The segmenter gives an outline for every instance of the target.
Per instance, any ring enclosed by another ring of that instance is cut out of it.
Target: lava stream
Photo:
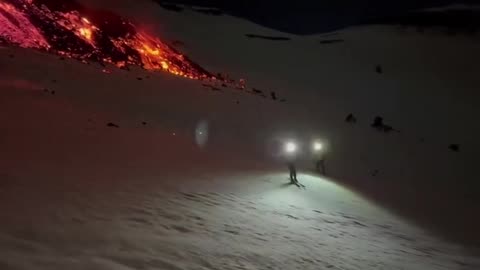
[[[183,77],[200,80],[217,78],[183,55],[157,38],[140,30],[132,23],[110,12],[91,10],[74,1],[46,0],[0,0],[0,41],[26,48],[33,48],[52,52],[67,57],[85,61],[97,61],[101,63],[110,63],[123,68],[129,65],[136,65],[152,71],[162,70]]]

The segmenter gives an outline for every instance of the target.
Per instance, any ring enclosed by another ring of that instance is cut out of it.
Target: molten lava
[[[101,63],[110,63],[122,68],[132,65],[140,66],[148,70],[162,70],[180,76],[192,79],[216,79],[214,76],[168,45],[140,30],[132,23],[114,14],[102,11],[91,10],[73,1],[47,0],[0,0],[0,40],[12,44],[25,48],[32,48],[44,50],[83,61],[97,61]]]
[[[25,47],[43,48],[48,50],[49,46],[48,43],[40,32],[30,21],[27,15],[12,5],[4,1],[0,1],[0,37],[7,42],[15,43]]]

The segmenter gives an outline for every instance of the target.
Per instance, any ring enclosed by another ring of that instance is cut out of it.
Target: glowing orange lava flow
[[[44,38],[42,35],[30,21],[28,17],[22,12],[10,4],[0,1],[0,37],[8,42],[15,43],[24,47],[32,47],[37,48],[41,47],[47,49],[49,48],[48,42]]]
[[[68,57],[86,61],[97,61],[101,63],[110,63],[125,69],[128,65],[137,65],[149,70],[162,70],[180,76],[192,79],[216,79],[214,76],[171,47],[146,33],[138,30],[134,24],[114,14],[102,11],[91,10],[73,1],[49,0],[0,0],[0,41],[26,48],[34,48],[44,50]]]

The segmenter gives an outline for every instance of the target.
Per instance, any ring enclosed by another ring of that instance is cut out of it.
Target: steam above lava
[[[91,10],[74,1],[46,0],[0,0],[0,41],[16,45],[25,48],[34,48],[58,54],[67,57],[84,61],[96,61],[100,63],[110,63],[122,68],[131,65],[136,65],[152,71],[162,70],[183,77],[201,80],[215,78],[211,74],[168,45],[158,39],[138,29],[133,23],[110,12]]]

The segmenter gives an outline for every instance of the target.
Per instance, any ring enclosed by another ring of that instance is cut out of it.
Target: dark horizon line
[[[418,11],[430,8],[442,7],[455,4],[473,4],[477,1],[467,0],[426,0],[422,1],[408,0],[386,3],[380,0],[370,0],[368,6],[357,1],[351,3],[347,0],[340,1],[341,3],[326,5],[320,3],[303,0],[292,1],[289,3],[283,2],[276,5],[268,4],[274,0],[256,1],[230,1],[208,0],[153,0],[166,9],[176,12],[182,12],[184,8],[180,5],[189,7],[198,12],[213,16],[219,16],[226,14],[244,19],[263,26],[289,34],[300,35],[311,35],[331,32],[351,26],[371,24],[390,24],[409,25],[427,27],[434,27],[439,26],[453,28],[477,29],[480,25],[480,10],[467,10],[463,12],[451,11],[438,12]]]

